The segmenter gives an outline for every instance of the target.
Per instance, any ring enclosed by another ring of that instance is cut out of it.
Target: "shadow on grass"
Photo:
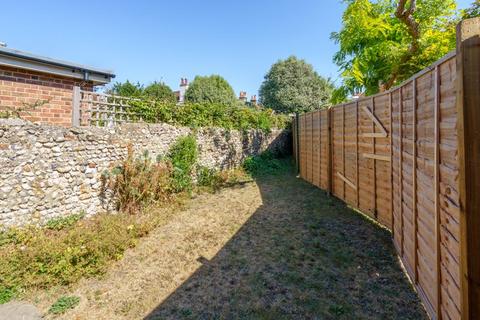
[[[254,178],[261,192],[263,204],[217,254],[210,260],[200,257],[201,267],[173,293],[152,311],[145,319],[379,319],[427,319],[422,306],[398,263],[388,232],[372,224],[338,200],[327,196],[324,192],[295,177],[291,165],[283,165],[271,175]]]

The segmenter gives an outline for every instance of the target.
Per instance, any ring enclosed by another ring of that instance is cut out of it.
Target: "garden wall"
[[[109,203],[101,198],[101,173],[112,165],[123,159],[127,152],[127,147],[130,143],[138,156],[147,152],[152,159],[166,154],[170,146],[178,137],[192,133],[192,129],[184,127],[176,127],[166,124],[126,124],[111,128],[80,127],[69,128],[35,124],[17,119],[0,119],[0,225],[20,225],[34,223],[41,223],[51,218],[84,211],[89,215],[108,209]],[[220,169],[230,168],[241,163],[247,156],[257,154],[266,149],[283,152],[289,148],[289,132],[281,130],[266,133],[256,130],[243,132],[215,128],[211,129],[199,129],[195,131],[199,148],[199,165]]]

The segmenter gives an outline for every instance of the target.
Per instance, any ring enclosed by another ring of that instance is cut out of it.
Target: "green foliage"
[[[49,312],[49,313],[54,314],[62,314],[66,312],[67,310],[75,308],[79,303],[80,302],[80,298],[76,296],[62,296],[50,307]]]
[[[260,89],[260,100],[263,105],[281,113],[308,112],[316,109],[328,107],[333,89],[333,85],[329,80],[319,76],[312,66],[304,60],[297,59],[294,55],[285,60],[281,60],[274,64],[266,75]]]
[[[248,157],[244,162],[242,166],[247,173],[253,176],[258,176],[274,174],[281,172],[288,169],[290,165],[287,161],[287,159],[283,159],[276,157],[273,153],[269,151],[265,151],[259,155],[255,156]]]
[[[154,82],[146,87],[145,88],[143,94],[146,97],[151,98],[155,100],[173,104],[176,103],[176,98],[173,92],[169,86],[163,83],[159,82]]]
[[[123,83],[119,82],[116,82],[108,92],[111,94],[128,97],[139,97],[143,96],[144,92],[144,86],[138,82],[137,83],[133,83],[128,80],[127,81]]]
[[[15,288],[10,288],[0,287],[0,304],[3,304],[13,299],[16,294],[16,292]]]
[[[264,108],[256,109],[237,105],[227,106],[216,103],[188,103],[176,106],[172,104],[148,100],[131,101],[132,108],[129,110],[135,114],[144,121],[152,123],[161,122],[177,125],[187,126],[192,128],[205,127],[220,127],[228,129],[246,130],[249,129],[259,129],[267,132],[275,128],[285,128],[290,122],[289,116],[275,114],[272,109]],[[136,119],[135,115],[131,118]]]
[[[76,282],[82,277],[99,275],[104,273],[110,261],[120,259],[126,249],[133,247],[136,243],[136,239],[144,235],[153,228],[157,220],[152,218],[144,219],[123,213],[114,215],[108,214],[99,214],[89,219],[78,221],[74,227],[57,230],[35,227],[12,229],[8,231],[9,235],[3,237],[11,240],[0,246],[0,297],[5,302],[13,297],[15,293],[32,287],[45,288],[57,285],[66,285]]]
[[[222,171],[217,170],[201,166],[199,166],[196,171],[197,177],[197,185],[201,190],[205,190],[214,193],[224,187],[233,185],[245,180],[249,178],[248,177],[243,170],[237,169]]]
[[[144,154],[142,158],[135,158],[131,146],[129,146],[127,157],[120,167],[115,168],[109,172],[104,172],[102,179],[104,186],[104,190],[108,188],[113,191],[116,201],[116,206],[117,210],[133,214],[137,213],[143,208],[156,202],[168,200],[170,189],[170,184],[171,168],[168,163],[160,162],[153,163],[148,154]]]
[[[217,170],[206,167],[201,167],[197,168],[197,185],[201,187],[207,187],[211,188],[215,190],[219,189],[219,187],[223,182],[223,180],[221,176]]]
[[[85,216],[85,212],[83,212],[76,214],[72,214],[68,216],[64,217],[60,217],[51,219],[52,220],[47,221],[46,226],[47,229],[55,230],[59,230],[72,227],[74,225],[81,219]]]
[[[108,93],[120,96],[148,100],[154,100],[163,103],[176,104],[176,98],[173,92],[169,86],[162,82],[158,82],[156,81],[146,86],[146,87],[138,82],[137,83],[133,83],[128,80],[124,83],[116,82],[108,92]]]
[[[462,14],[462,18],[465,19],[471,18],[478,17],[480,16],[480,0],[476,0],[476,1],[472,3],[470,7],[465,10],[464,11]]]
[[[141,158],[134,158],[130,147],[126,160],[121,165],[103,174],[104,189],[110,187],[117,199],[118,214],[99,214],[87,219],[82,219],[82,213],[63,218],[57,218],[49,221],[44,228],[36,227],[12,228],[0,233],[0,303],[4,303],[26,290],[34,288],[47,288],[58,285],[68,285],[74,283],[83,277],[102,275],[112,261],[121,259],[125,250],[135,246],[139,238],[145,235],[162,221],[162,217],[152,210],[142,210],[146,205],[174,203],[174,193],[192,190],[192,174],[198,157],[197,144],[193,136],[185,136],[178,139],[168,152],[168,157],[152,162],[146,152]],[[236,183],[247,176],[240,169],[221,172],[198,166],[197,171],[198,185],[214,192],[221,187]],[[259,156],[248,158],[244,165],[245,169],[252,175],[274,173],[287,166],[283,160],[275,159],[271,153],[267,152]],[[60,312],[72,304],[70,300],[63,299],[53,308]]]
[[[18,118],[23,119],[24,115],[32,116],[31,112],[41,107],[49,102],[49,100],[37,100],[32,103],[23,102],[21,107],[15,106],[0,105],[0,118]]]
[[[342,73],[343,83],[341,88],[334,94],[335,102],[341,101],[349,95],[362,92],[368,95],[376,93],[380,90],[380,86],[387,88],[398,84],[434,62],[455,48],[455,41],[456,5],[454,0],[417,0],[417,10],[412,16],[419,25],[419,39],[415,41],[404,23],[395,16],[398,1],[382,0],[347,0],[348,6],[343,15],[342,28],[339,32],[332,33],[332,39],[341,46],[334,58],[334,62],[339,66]],[[419,45],[417,50],[410,52],[411,46],[414,42]]]
[[[196,76],[192,83],[189,86],[185,94],[186,101],[194,103],[213,103],[228,106],[234,105],[237,101],[235,93],[229,83],[222,77],[218,75],[212,75],[210,76]]]
[[[180,137],[171,147],[168,154],[168,158],[172,165],[173,169],[171,180],[171,187],[175,192],[188,191],[192,190],[192,172],[198,157],[197,143],[194,136],[190,135],[188,136]]]

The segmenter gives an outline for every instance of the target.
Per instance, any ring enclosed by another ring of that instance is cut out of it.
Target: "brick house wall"
[[[0,112],[5,111],[9,108],[22,108],[26,104],[31,105],[42,100],[46,102],[33,110],[22,113],[22,118],[29,121],[68,127],[72,125],[72,109],[73,87],[80,86],[84,90],[93,91],[93,84],[71,78],[38,72],[4,66],[0,66]]]

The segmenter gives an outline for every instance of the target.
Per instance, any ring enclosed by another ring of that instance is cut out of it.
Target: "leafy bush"
[[[16,294],[17,289],[15,288],[9,288],[1,287],[0,285],[0,304],[3,304],[11,300]]]
[[[14,297],[16,293],[32,287],[45,288],[55,285],[67,285],[78,281],[81,277],[99,275],[105,272],[110,261],[120,259],[126,249],[135,246],[137,238],[144,236],[158,223],[159,218],[153,215],[137,216],[122,213],[114,215],[108,214],[100,214],[86,220],[78,221],[74,228],[68,228],[60,230],[53,230],[45,228],[33,227],[21,229],[11,229],[9,237],[11,241],[0,246],[0,299],[5,302]]]
[[[168,154],[168,158],[173,168],[171,179],[171,184],[172,188],[175,192],[188,191],[192,190],[192,175],[193,169],[198,157],[197,144],[194,136],[188,135],[189,136],[180,137],[171,147]]]
[[[85,216],[85,212],[81,212],[81,213],[69,215],[70,216],[54,218],[48,221],[47,220],[46,227],[47,229],[56,230],[60,230],[66,228],[68,228],[74,225],[81,219]]]
[[[242,165],[245,171],[253,176],[258,176],[270,174],[274,174],[282,170],[289,168],[287,161],[287,159],[281,159],[276,157],[271,151],[266,151],[261,154],[257,156],[252,156],[247,158]]]
[[[132,113],[131,118],[134,120],[140,120],[151,123],[162,122],[177,125],[187,126],[192,128],[205,127],[217,127],[240,130],[257,129],[267,132],[275,128],[285,128],[291,122],[288,116],[275,114],[272,109],[262,108],[256,109],[238,105],[226,106],[222,104],[214,103],[190,103],[176,106],[165,102],[150,100],[138,100],[130,102],[133,107],[128,110]]]
[[[210,76],[196,76],[195,78],[189,86],[185,94],[185,97],[187,101],[195,103],[217,103],[226,106],[232,105],[237,101],[235,93],[233,89],[227,81],[222,77],[218,75],[212,75]]]
[[[291,56],[284,60],[280,60],[272,65],[270,69],[266,75],[259,92],[262,104],[275,110],[282,113],[305,112],[328,107],[334,86],[331,81],[318,75],[311,64],[308,64],[305,60],[299,59],[294,56]]]
[[[123,83],[119,82],[115,82],[111,88],[107,92],[111,94],[128,97],[139,97],[143,96],[144,86],[138,82],[137,83],[133,83],[128,80],[127,81]]]
[[[175,95],[169,86],[164,83],[160,82],[154,82],[144,88],[143,95],[145,96],[153,99],[159,101],[161,101],[169,103],[176,103],[176,99]]]
[[[200,167],[198,168],[197,169],[197,185],[201,187],[210,187],[215,190],[224,182],[222,178],[222,177],[217,170],[206,167]]]
[[[168,163],[158,161],[153,163],[148,154],[144,154],[142,158],[135,158],[131,146],[129,146],[127,157],[120,167],[115,168],[109,172],[105,172],[102,176],[104,186],[104,190],[108,188],[113,190],[113,195],[116,201],[116,209],[120,211],[132,214],[136,213],[145,206],[157,201],[163,201],[167,200],[169,196],[171,169]]]
[[[205,167],[199,166],[196,171],[197,175],[197,185],[201,190],[205,190],[209,192],[215,193],[223,187],[230,186],[243,181],[247,180],[248,177],[243,170],[236,169],[221,171]]]
[[[76,296],[61,296],[51,307],[50,306],[49,313],[54,314],[62,314],[66,312],[67,310],[72,309],[78,305],[80,301],[80,298]]]

